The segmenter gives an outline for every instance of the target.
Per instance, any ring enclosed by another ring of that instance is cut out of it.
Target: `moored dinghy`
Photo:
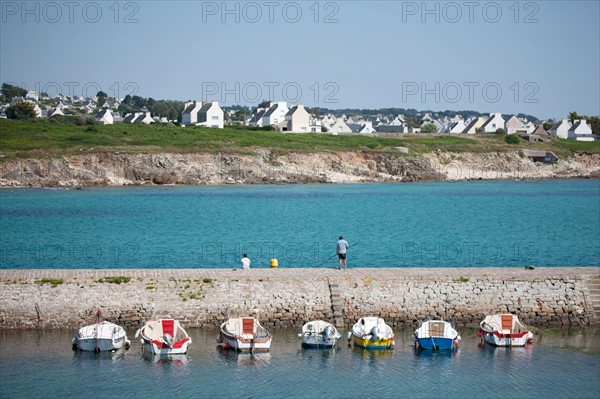
[[[72,340],[73,349],[78,349],[84,351],[92,351],[96,352],[117,350],[123,347],[128,348],[130,343],[127,338],[125,330],[120,326],[110,322],[102,320],[102,313],[99,309],[96,314],[96,323],[80,328],[75,336]]]
[[[442,320],[428,320],[421,324],[421,325],[414,333],[415,345],[419,348],[437,350],[442,350],[453,349],[457,345],[461,338],[457,331],[452,326],[450,323]]]
[[[226,322],[221,325],[220,332],[217,338],[217,342],[223,343],[224,348],[230,348],[241,351],[269,351],[272,340],[272,335],[262,326],[257,318],[253,317],[236,317],[234,318],[229,318]]]
[[[521,323],[516,315],[510,314],[498,314],[494,315],[488,315],[480,324],[479,336],[483,336],[484,341],[489,344],[497,346],[523,346],[528,343],[533,339],[533,334]]]
[[[394,334],[392,328],[385,323],[384,318],[376,317],[363,317],[358,320],[356,324],[352,327],[351,334],[354,343],[359,346],[368,349],[391,349],[394,345]]]
[[[322,320],[315,320],[307,323],[302,327],[302,333],[298,335],[302,340],[302,346],[309,348],[329,348],[334,347],[339,339],[341,339],[341,335],[337,330],[333,324]]]
[[[166,355],[177,354],[183,354],[187,352],[188,345],[191,344],[192,340],[180,324],[178,320],[169,319],[148,320],[145,325],[136,332],[136,337],[141,336],[141,341],[144,351],[154,354]]]

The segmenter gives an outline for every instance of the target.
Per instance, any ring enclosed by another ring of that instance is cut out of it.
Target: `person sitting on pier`
[[[246,253],[244,253],[242,258],[241,261],[241,268],[244,269],[250,269],[250,266],[251,262]]]

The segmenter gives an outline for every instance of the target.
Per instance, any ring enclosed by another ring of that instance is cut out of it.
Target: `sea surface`
[[[535,330],[534,344],[521,348],[496,348],[480,342],[475,329],[459,330],[462,340],[457,351],[415,351],[411,337],[412,331],[396,331],[396,349],[370,352],[357,347],[348,348],[345,338],[337,348],[330,350],[302,349],[295,330],[275,331],[271,352],[246,354],[220,349],[215,342],[216,331],[189,330],[193,342],[187,354],[163,358],[142,355],[140,343],[128,332],[132,345],[128,351],[95,354],[78,352],[71,349],[71,339],[76,331],[0,331],[0,397],[5,398],[309,398],[519,398],[591,398],[600,398],[600,330],[588,328],[573,328],[569,330]]]
[[[281,267],[336,267],[334,249],[338,236],[343,235],[351,245],[348,257],[349,267],[379,267],[584,266],[600,266],[600,180],[574,180],[441,182],[398,184],[282,185],[190,186],[59,189],[0,189],[0,268],[238,268],[242,253],[248,253],[254,267],[269,267],[270,258],[277,258]]]

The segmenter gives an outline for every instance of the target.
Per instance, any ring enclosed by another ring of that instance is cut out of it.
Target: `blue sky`
[[[564,117],[573,109],[581,114],[600,114],[600,1],[344,1],[130,1],[23,2],[2,0],[1,4],[0,80],[52,93],[60,89],[64,94],[95,94],[97,87],[112,95],[135,94],[156,99],[215,100],[227,105],[240,104],[254,105],[265,98],[330,108],[371,108],[394,107],[440,110],[476,110],[481,112],[526,113],[542,118]]]

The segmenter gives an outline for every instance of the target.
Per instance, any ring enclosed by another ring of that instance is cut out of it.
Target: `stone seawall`
[[[41,270],[0,270],[0,329],[74,328],[91,322],[98,308],[102,309],[104,318],[132,329],[149,317],[172,317],[181,320],[185,326],[214,328],[231,316],[257,313],[265,325],[272,328],[300,326],[307,319],[322,319],[334,321],[339,326],[350,325],[361,316],[380,316],[396,327],[412,326],[427,318],[441,317],[460,326],[476,326],[488,313],[515,312],[524,322],[533,326],[599,325],[600,301],[600,268],[540,268],[533,270],[513,268],[428,268],[350,269],[344,272],[333,269],[255,269],[251,270],[205,269]],[[117,284],[117,276],[129,277]]]

